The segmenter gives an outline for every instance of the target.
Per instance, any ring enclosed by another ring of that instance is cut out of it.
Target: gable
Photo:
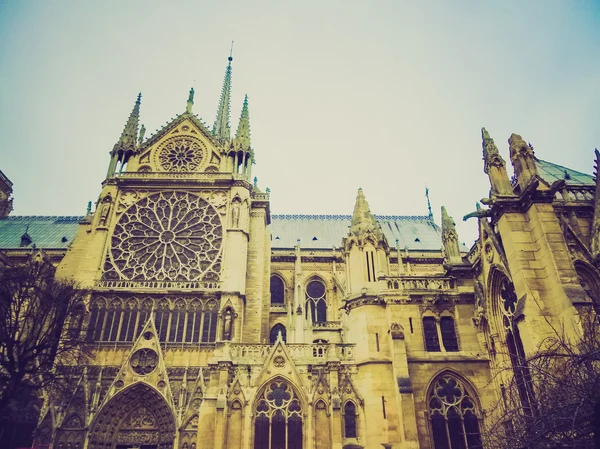
[[[181,115],[164,129],[145,143],[140,149],[137,158],[137,165],[133,160],[128,169],[129,171],[146,172],[167,172],[174,173],[209,172],[220,172],[221,157],[220,152],[214,139],[198,120],[188,115]]]

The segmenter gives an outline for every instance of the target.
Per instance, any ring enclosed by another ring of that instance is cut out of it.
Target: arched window
[[[595,310],[597,314],[600,314],[600,281],[596,270],[580,262],[575,262],[575,268],[580,284],[592,301]]]
[[[345,438],[357,438],[356,412],[356,405],[351,401],[347,401],[344,407],[344,422]]]
[[[440,327],[444,349],[448,352],[455,352],[459,351],[458,343],[457,339],[455,326],[453,317],[447,316],[442,316],[440,319]]]
[[[479,425],[479,414],[475,402],[461,381],[448,373],[439,377],[434,383],[428,397],[428,406],[432,433],[435,449],[481,449],[481,439]]]
[[[302,408],[299,400],[292,387],[282,380],[275,380],[270,383],[259,397],[255,410],[255,426],[254,449],[272,449],[277,448],[302,449]]]
[[[283,305],[285,301],[284,302],[285,296],[285,287],[283,282],[281,278],[277,276],[271,276],[270,281],[270,301],[272,305]]]
[[[327,322],[327,314],[326,291],[325,285],[319,280],[313,280],[306,286],[306,302],[305,307],[307,319],[312,319],[313,323]]]
[[[426,351],[431,352],[441,352],[437,328],[436,318],[434,317],[428,316],[423,318],[423,327]]]
[[[274,325],[270,332],[270,344],[274,344],[277,340],[279,333],[281,333],[282,338],[283,342],[286,342],[286,328],[283,324],[279,323]]]
[[[501,303],[502,319],[506,334],[506,342],[522,407],[526,413],[530,413],[534,398],[533,393],[532,381],[524,351],[523,345],[515,315],[517,308],[517,298],[514,286],[505,276],[500,282],[498,294],[500,298],[495,298]]]

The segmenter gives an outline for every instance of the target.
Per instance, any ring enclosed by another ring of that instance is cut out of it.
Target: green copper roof
[[[550,184],[558,180],[565,180],[568,185],[595,185],[595,181],[591,175],[585,174],[560,165],[535,158],[539,176]]]
[[[34,246],[41,249],[66,249],[75,237],[77,231],[78,223],[83,217],[63,216],[11,216],[0,219],[0,249],[13,249],[21,247],[21,238],[27,231],[32,243],[24,247],[31,248]]]
[[[342,239],[347,236],[351,223],[352,215],[272,215],[269,229],[271,233],[271,248],[294,248],[299,238],[301,248],[324,248],[341,247]],[[440,250],[442,245],[440,228],[426,216],[387,216],[375,215],[375,219],[378,221],[390,247],[395,248],[397,239],[400,248],[407,248],[411,250]],[[461,250],[467,251],[465,247],[461,246]]]

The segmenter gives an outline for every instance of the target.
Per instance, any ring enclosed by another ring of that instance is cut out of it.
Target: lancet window
[[[511,363],[515,377],[516,385],[521,403],[526,413],[530,412],[534,401],[532,382],[519,329],[516,320],[517,298],[514,286],[505,276],[500,282],[497,299],[501,305],[502,319],[506,334],[506,343]]]
[[[344,406],[344,428],[345,432],[344,434],[345,438],[357,438],[357,432],[356,405],[352,401],[348,401]]]
[[[434,383],[428,397],[428,404],[431,429],[435,449],[481,449],[481,442],[479,419],[480,415],[474,400],[467,390],[464,384],[453,375],[446,374],[439,377]]]
[[[286,382],[281,379],[270,382],[258,399],[255,410],[255,420],[254,449],[277,449],[281,448],[292,449],[302,449],[303,445],[302,420],[302,408],[299,400],[293,388]]]
[[[306,318],[312,320],[313,323],[326,322],[327,320],[327,313],[326,290],[325,286],[323,282],[315,279],[308,283],[306,290],[306,302],[305,306],[306,314]]]
[[[271,305],[283,305],[285,301],[284,302],[285,296],[285,288],[284,284],[282,280],[279,276],[271,276],[270,283],[270,299]]]
[[[425,343],[425,347],[428,352],[441,352],[442,350],[446,352],[455,352],[459,351],[458,341],[453,317],[444,315],[438,319],[432,316],[427,316],[423,318],[423,328]],[[439,344],[441,339],[442,345]]]
[[[202,302],[198,300],[186,301],[180,299],[176,301],[173,308],[167,298],[158,302],[154,315],[155,325],[161,342],[212,343],[216,340],[217,317],[217,303],[213,300]],[[138,337],[150,316],[152,305],[152,301],[138,305],[137,301],[133,300],[125,306],[119,298],[110,303],[108,307],[104,306],[104,300],[99,300],[92,306],[87,331],[87,337],[88,341],[109,342],[131,342]]]

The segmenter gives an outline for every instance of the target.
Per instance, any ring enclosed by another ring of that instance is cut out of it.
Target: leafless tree
[[[9,441],[24,438],[15,435],[16,429],[25,421],[35,421],[39,412],[40,399],[44,396],[59,394],[69,381],[64,374],[66,367],[77,365],[85,360],[86,355],[82,350],[81,326],[84,315],[84,304],[85,292],[79,289],[73,282],[55,279],[55,269],[42,253],[32,254],[27,263],[7,265],[0,268],[0,443],[4,443],[3,447],[8,447]]]
[[[562,330],[554,329],[552,335],[545,339],[536,353],[526,358],[513,357],[511,372],[516,369],[527,373],[527,377],[519,382],[519,376],[499,376],[511,380],[501,385],[501,397],[497,405],[490,413],[491,417],[483,434],[484,449],[561,449],[572,448],[583,449],[600,448],[600,321],[591,308],[580,309],[581,333],[575,337],[567,338]],[[529,396],[523,392],[524,387],[530,391]],[[516,359],[518,366],[513,366]],[[532,399],[523,401],[528,397]]]

